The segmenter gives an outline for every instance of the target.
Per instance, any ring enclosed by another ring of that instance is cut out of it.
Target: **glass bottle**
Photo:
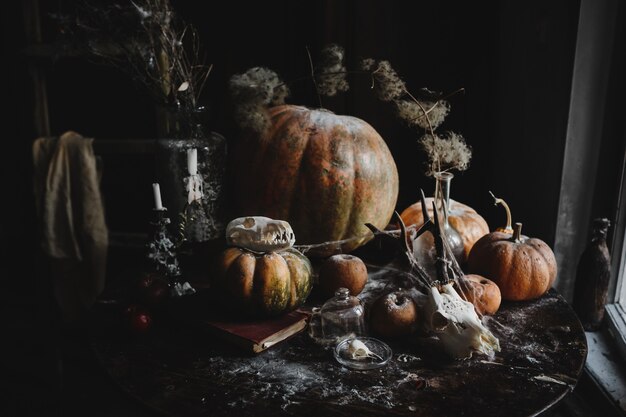
[[[435,205],[440,221],[440,225],[455,258],[460,265],[464,259],[464,243],[459,233],[451,226],[449,221],[450,211],[450,194],[451,182],[454,176],[451,172],[436,172],[434,176],[436,183],[434,197]],[[432,234],[427,232],[423,234],[413,242],[413,252],[416,259],[430,278],[437,279],[435,262],[437,257],[434,241]]]
[[[611,261],[606,241],[607,232],[611,222],[605,218],[598,218],[593,220],[591,239],[580,258],[577,267],[573,306],[585,330],[590,331],[597,330],[601,325],[605,312],[605,305],[607,300]]]
[[[222,239],[225,228],[225,195],[226,141],[223,136],[215,132],[210,132],[206,137],[193,139],[164,139],[157,141],[156,159],[157,173],[164,199],[168,201],[168,207],[171,213],[180,213],[187,208],[192,212],[187,213],[187,223],[184,229],[188,241],[193,243],[200,242],[205,242],[216,239]],[[197,148],[197,167],[198,173],[203,179],[203,195],[201,203],[187,207],[188,197],[187,184],[185,180],[189,175],[187,163],[187,150]],[[172,232],[178,234],[179,228],[172,227]]]
[[[338,342],[350,337],[360,336],[365,334],[364,308],[360,301],[357,297],[351,296],[347,288],[340,288],[335,292],[335,296],[326,302],[322,307],[320,312],[322,332],[324,339],[331,341]]]

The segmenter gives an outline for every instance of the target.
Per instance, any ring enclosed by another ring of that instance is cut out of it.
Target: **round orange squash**
[[[251,252],[241,248],[232,247],[225,250],[218,258],[215,279],[216,287],[223,292],[226,304],[232,306],[243,313],[271,316],[287,312],[296,308],[305,302],[312,288],[312,266],[309,260],[300,252],[292,248],[281,251],[261,254]]]
[[[298,244],[313,244],[355,238],[338,246],[334,245],[307,252],[308,255],[327,256],[339,252],[348,252],[368,241],[357,237],[372,235],[363,224],[370,223],[382,230],[387,225],[393,213],[397,199],[399,183],[396,164],[384,140],[368,123],[355,117],[336,115],[329,111],[309,109],[301,106],[283,105],[269,109],[271,124],[264,134],[243,137],[235,143],[231,152],[231,178],[233,182],[233,201],[238,215],[255,214],[289,221],[298,239]]]
[[[473,245],[483,236],[489,233],[489,228],[483,217],[478,214],[475,210],[466,205],[450,199],[449,214],[449,225],[459,233],[463,242],[463,258],[461,262],[466,260]],[[407,226],[414,225],[418,227],[422,225],[424,221],[422,213],[421,202],[417,202],[404,210],[401,215],[402,219]],[[429,214],[432,219],[433,211],[432,204],[433,198],[429,197],[425,199]]]
[[[549,246],[541,240],[536,238],[529,238],[521,234],[522,223],[516,223],[513,235],[497,231],[486,235],[477,241],[470,253],[468,260],[468,268],[471,273],[478,274],[488,278],[495,282],[500,289],[503,299],[519,301],[535,299],[545,294],[555,281],[557,272],[556,260],[553,252]]]
[[[481,314],[494,315],[498,310],[501,303],[501,293],[499,288],[496,283],[482,276],[474,274],[468,274],[463,277],[467,286],[461,284],[462,291],[468,301],[474,304],[476,311]]]

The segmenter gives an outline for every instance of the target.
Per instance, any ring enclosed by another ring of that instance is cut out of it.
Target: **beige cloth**
[[[35,195],[37,210],[42,231],[42,245],[44,252],[51,258],[51,272],[53,276],[55,295],[66,321],[74,321],[80,318],[83,312],[91,306],[104,287],[106,260],[108,245],[108,231],[106,226],[102,198],[100,191],[100,177],[92,145],[93,139],[83,137],[75,132],[70,131],[57,138],[38,138],[33,145]]]

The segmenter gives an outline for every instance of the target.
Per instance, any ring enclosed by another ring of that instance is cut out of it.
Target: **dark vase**
[[[597,330],[601,325],[605,311],[605,306],[607,299],[610,274],[610,256],[606,242],[607,232],[611,222],[605,218],[598,218],[593,220],[591,239],[579,260],[576,276],[573,306],[586,331]]]

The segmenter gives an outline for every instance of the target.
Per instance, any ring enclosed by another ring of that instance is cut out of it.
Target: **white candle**
[[[189,177],[185,178],[186,188],[188,192],[188,204],[191,204],[193,201],[201,199],[203,196],[203,186],[202,181],[199,175],[190,175]]]
[[[188,170],[190,175],[196,175],[197,173],[197,148],[187,149],[187,156]]]
[[[152,186],[153,186],[153,190],[155,205],[155,209],[158,210],[162,210],[164,209],[162,203],[160,189],[160,187],[158,183],[153,183]]]

